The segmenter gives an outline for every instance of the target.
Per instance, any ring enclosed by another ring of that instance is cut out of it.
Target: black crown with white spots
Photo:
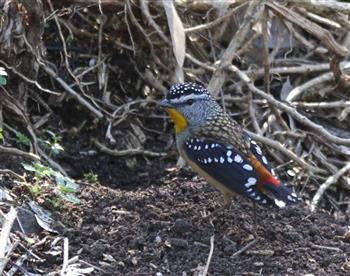
[[[167,95],[167,99],[169,100],[173,99],[177,99],[183,96],[189,95],[192,94],[198,95],[205,94],[210,95],[210,94],[207,89],[200,85],[189,82],[185,82],[187,83],[180,83],[172,86],[169,91]]]

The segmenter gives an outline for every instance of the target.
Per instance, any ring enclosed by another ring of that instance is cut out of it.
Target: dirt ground
[[[62,214],[61,219],[68,227],[65,234],[70,240],[70,253],[102,269],[95,271],[96,275],[198,275],[205,265],[209,256],[211,236],[214,244],[208,275],[303,275],[307,273],[317,275],[350,275],[350,245],[342,238],[347,229],[345,221],[337,220],[325,212],[310,213],[303,204],[281,210],[258,208],[257,242],[241,253],[237,252],[252,241],[253,219],[251,203],[239,198],[233,202],[231,208],[214,217],[211,222],[203,219],[203,215],[217,209],[221,203],[222,199],[219,193],[189,171],[170,168],[159,178],[146,184],[138,183],[127,188],[118,188],[114,189],[98,185],[86,186],[82,188],[81,196],[82,204]]]
[[[43,231],[30,237],[40,245],[32,249],[38,258],[28,258],[25,263],[26,271],[46,275],[50,272],[60,270],[63,260],[62,253],[52,253],[58,237],[67,237],[69,244],[69,257],[78,256],[80,260],[94,266],[93,275],[201,275],[209,257],[211,246],[213,250],[207,275],[350,275],[350,239],[344,237],[348,230],[346,217],[336,217],[323,210],[311,214],[306,203],[280,210],[257,207],[257,239],[253,235],[254,216],[252,203],[242,198],[238,198],[232,203],[231,207],[213,217],[211,221],[202,217],[221,207],[223,200],[219,192],[214,189],[187,168],[179,169],[174,167],[177,157],[173,146],[164,158],[145,159],[138,156],[138,167],[133,172],[125,167],[123,158],[112,157],[101,153],[88,157],[78,154],[80,150],[86,150],[91,147],[85,136],[81,135],[79,139],[69,141],[64,144],[65,152],[58,161],[76,178],[81,180],[83,172],[92,171],[99,175],[100,184],[81,184],[78,196],[81,201],[80,205],[67,204],[55,213],[55,219],[64,225],[63,230],[57,235]],[[0,156],[0,162],[4,168],[9,168],[20,173],[24,173],[21,158],[13,156]],[[18,186],[12,179],[2,177],[3,184],[19,195]],[[25,251],[13,253],[11,267]],[[26,242],[29,238],[22,235],[22,242]]]
[[[67,237],[69,244],[69,257],[78,256],[80,260],[94,266],[93,275],[202,275],[212,247],[213,250],[207,275],[350,275],[350,252],[349,239],[343,237],[348,230],[345,216],[336,218],[331,214],[321,210],[312,214],[304,202],[296,206],[286,208],[282,210],[257,208],[257,238],[253,237],[254,227],[253,204],[242,198],[237,198],[230,207],[209,220],[202,218],[220,207],[223,202],[221,194],[187,168],[179,169],[174,166],[178,157],[175,148],[171,146],[166,157],[149,159],[137,156],[137,166],[132,172],[125,164],[125,159],[110,156],[97,152],[94,156],[86,157],[78,152],[90,150],[89,135],[81,134],[78,139],[64,138],[65,151],[58,160],[74,179],[82,179],[84,172],[92,171],[99,176],[99,184],[81,184],[78,196],[81,201],[80,205],[67,204],[55,211],[55,219],[65,225],[58,235],[43,231],[30,237],[40,245],[33,249],[38,258],[28,258],[25,263],[26,271],[46,275],[50,272],[60,270],[63,260],[62,253],[52,253],[58,237]],[[25,172],[20,164],[24,162],[17,156],[0,156],[2,167],[11,169],[21,174]],[[4,184],[21,198],[21,191],[12,179],[2,178]],[[12,256],[12,266],[25,251],[21,250]],[[28,238],[22,235],[22,239],[25,243]],[[157,149],[157,140],[152,145]]]
[[[7,1],[2,9],[2,31],[0,47],[4,68],[0,68],[0,86],[5,86],[0,95],[0,143],[3,148],[0,155],[0,198],[0,211],[7,215],[14,205],[33,230],[27,233],[17,220],[8,240],[12,247],[4,275],[85,275],[89,270],[74,274],[65,273],[68,266],[94,268],[92,275],[220,275],[350,275],[350,234],[348,213],[349,191],[344,180],[334,185],[324,193],[318,212],[310,213],[307,199],[311,198],[324,180],[345,165],[349,161],[348,141],[350,125],[346,105],[349,75],[346,63],[349,37],[349,26],[347,9],[319,8],[320,3],[300,7],[289,1],[285,5],[276,1],[244,3],[236,0],[227,7],[195,0],[191,6],[175,0],[178,18],[171,28],[167,7],[151,1],[97,1],[64,1]],[[219,83],[225,79],[214,92],[220,92],[220,103],[243,128],[260,130],[271,141],[275,140],[309,164],[326,172],[311,176],[284,153],[279,156],[280,148],[271,148],[266,157],[275,154],[276,165],[297,189],[303,189],[303,203],[280,210],[257,208],[257,224],[255,229],[252,203],[238,197],[230,207],[208,220],[205,216],[220,208],[223,201],[221,194],[187,168],[175,168],[177,157],[171,125],[157,104],[172,83],[179,64],[187,80],[200,83]],[[41,160],[45,154],[80,184],[77,196],[82,202],[78,205],[58,199],[57,181],[43,177],[35,192],[34,172],[24,169],[22,164],[32,162],[22,158],[24,152],[9,156],[7,148],[20,149],[25,152],[33,151],[35,145],[42,149]],[[58,233],[40,225],[33,213],[24,208],[33,202],[51,210],[59,229]],[[155,152],[160,158],[149,155],[114,157],[100,152],[92,140],[98,141],[112,150],[143,149]],[[89,172],[98,178],[98,183],[90,184],[84,175]],[[3,196],[3,186],[14,194],[13,201]],[[52,150],[57,143],[64,151],[53,154]],[[334,80],[322,77],[333,72]],[[184,68],[179,61],[185,56]],[[0,255],[0,269],[4,256]]]

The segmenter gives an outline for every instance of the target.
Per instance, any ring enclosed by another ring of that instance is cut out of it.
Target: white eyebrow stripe
[[[191,95],[186,95],[182,96],[179,98],[174,99],[170,99],[170,103],[174,103],[174,104],[182,102],[185,102],[190,99],[203,99],[208,97],[208,95],[206,94],[197,94],[199,95],[193,94],[189,94]]]

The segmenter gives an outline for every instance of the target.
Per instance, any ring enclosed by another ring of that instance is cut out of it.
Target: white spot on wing
[[[257,182],[257,179],[253,177],[249,177],[251,178],[248,178],[248,182],[254,184]]]
[[[249,179],[248,177],[247,183],[244,184],[246,188],[250,188],[251,186],[255,185],[256,181],[257,181],[256,178],[252,177],[250,177]]]
[[[230,150],[228,150],[226,154],[229,158],[232,154],[232,151]]]
[[[243,167],[244,169],[248,171],[252,171],[253,169],[253,167],[251,165],[247,164],[246,163]]]
[[[208,149],[208,145],[206,143],[205,148],[206,149]]]
[[[262,159],[263,163],[265,164],[269,163],[268,162],[265,156],[263,156]]]
[[[211,163],[212,161],[212,160],[209,156],[208,158],[208,163]]]
[[[295,202],[295,198],[294,198],[290,195],[287,196],[287,197],[289,201]]]
[[[228,156],[227,161],[230,163],[234,162],[233,161],[233,159],[229,157]]]
[[[243,160],[241,156],[237,154],[234,158],[234,161],[238,163],[241,163]]]
[[[281,208],[283,208],[287,205],[286,204],[285,202],[281,200],[275,199],[274,201],[277,206]]]
[[[223,157],[220,157],[220,163],[223,164],[225,160]]]
[[[262,155],[262,152],[260,147],[258,146],[255,147],[257,153],[260,155]]]

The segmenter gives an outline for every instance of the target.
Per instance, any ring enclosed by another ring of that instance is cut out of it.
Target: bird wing
[[[260,146],[258,145],[256,141],[251,138],[248,134],[244,133],[244,138],[248,146],[251,153],[261,164],[269,173],[277,179],[278,179],[274,171],[270,165]]]
[[[263,153],[260,147],[249,135],[245,134],[245,138],[248,142],[250,147],[250,153],[247,158],[250,160],[258,175],[259,179],[258,188],[263,192],[269,194],[270,198],[273,198],[275,203],[279,207],[283,207],[287,204],[292,204],[297,203],[300,199],[297,195],[284,185],[279,179],[270,165],[267,159]]]
[[[259,180],[259,176],[256,170],[249,160],[238,150],[236,150],[233,146],[228,144],[215,142],[211,140],[199,138],[195,138],[186,140],[183,147],[187,158],[193,162],[204,172],[203,175],[207,174],[229,190],[249,198],[261,205],[266,206],[275,205],[273,201],[258,189],[257,184]]]

